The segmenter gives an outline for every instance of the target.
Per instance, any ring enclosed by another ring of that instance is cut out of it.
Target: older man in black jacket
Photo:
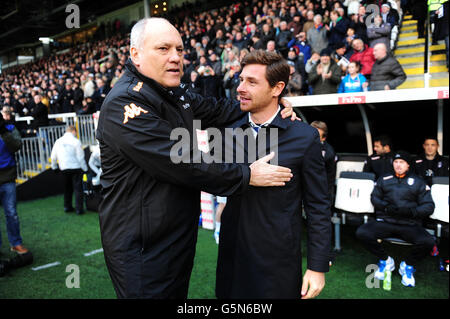
[[[396,267],[393,258],[388,256],[382,245],[378,240],[391,237],[399,237],[413,244],[413,249],[409,257],[399,265],[399,272],[402,276],[402,285],[415,287],[415,280],[414,275],[416,263],[427,255],[435,244],[434,238],[423,228],[422,221],[434,212],[434,203],[430,193],[430,189],[422,178],[410,172],[411,157],[407,152],[399,151],[393,157],[394,174],[387,174],[378,179],[371,197],[372,202],[376,210],[376,220],[366,223],[358,228],[356,235],[363,243],[369,251],[379,258],[379,268],[375,274],[376,279],[383,280],[385,270],[393,271]]]
[[[207,164],[199,158],[194,137],[187,133],[189,141],[183,140],[183,134],[194,130],[194,118],[201,119],[205,127],[222,125],[240,118],[243,114],[237,105],[229,101],[219,101],[187,92],[180,87],[183,45],[180,34],[167,20],[158,18],[140,20],[131,30],[130,59],[126,64],[126,71],[106,97],[101,110],[97,132],[97,137],[100,143],[102,171],[101,181],[103,196],[99,211],[100,227],[105,259],[118,298],[186,298],[194,258],[200,208],[200,190],[226,196],[245,191],[250,186],[282,186],[292,175],[289,169],[267,164],[265,158],[250,164]],[[177,150],[175,143],[183,146],[181,154]]]
[[[379,43],[374,46],[373,51],[374,56],[376,60],[372,68],[370,80],[370,91],[383,90],[391,90],[396,88],[400,85],[405,81],[407,77],[401,65],[395,58],[388,54],[387,46],[383,43]]]

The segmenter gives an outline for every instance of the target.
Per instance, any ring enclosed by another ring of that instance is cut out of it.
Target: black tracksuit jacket
[[[170,153],[175,143],[179,143],[180,136],[175,140],[169,139],[174,128],[186,128],[192,135],[193,119],[201,119],[205,127],[226,125],[228,121],[234,121],[243,115],[237,102],[205,98],[180,89],[167,90],[154,81],[140,74],[129,59],[126,65],[126,71],[106,97],[101,109],[97,132],[97,137],[100,143],[102,174],[101,180],[103,200],[100,205],[99,214],[102,243],[106,262],[118,298],[186,298],[195,251],[200,210],[200,190],[224,196],[245,191],[248,187],[250,172],[248,165],[227,164],[183,163],[175,164],[171,159]],[[190,148],[195,143],[191,137]]]

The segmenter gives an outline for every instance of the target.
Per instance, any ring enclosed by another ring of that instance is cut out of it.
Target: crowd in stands
[[[394,29],[398,30],[402,13],[397,0],[240,0],[221,8],[203,12],[177,10],[166,16],[179,30],[184,43],[183,61],[185,70],[182,80],[192,91],[208,96],[236,98],[236,89],[239,84],[240,61],[245,54],[256,49],[276,51],[283,55],[291,66],[291,81],[287,88],[287,96],[394,89],[407,78],[402,68],[391,54],[396,42],[392,42]],[[122,74],[129,52],[129,41],[127,32],[130,28],[122,27],[114,36],[77,45],[62,54],[54,54],[27,64],[8,68],[0,76],[0,103],[11,108],[12,112],[22,116],[31,116],[42,119],[29,126],[23,124],[20,128],[22,135],[34,134],[37,127],[49,124],[44,114],[75,112],[79,114],[90,114],[99,110],[105,96]],[[374,3],[379,9],[379,14],[366,12],[366,7]]]

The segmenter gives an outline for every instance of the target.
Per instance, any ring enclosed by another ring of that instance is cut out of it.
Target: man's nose
[[[240,94],[244,91],[244,85],[242,81],[237,88],[236,91],[236,92]]]
[[[171,49],[170,62],[179,63],[181,60],[181,56],[179,52],[175,49],[173,49],[172,51]]]

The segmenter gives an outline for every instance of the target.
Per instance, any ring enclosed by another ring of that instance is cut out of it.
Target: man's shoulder
[[[120,107],[121,110],[127,106],[133,107],[133,104],[141,108],[147,108],[153,105],[159,104],[161,101],[161,97],[150,85],[131,73],[126,72],[116,83],[107,95],[101,107],[101,112],[113,108]]]
[[[312,139],[317,138],[319,135],[317,129],[302,121],[294,120],[296,121],[291,121],[292,120],[288,118],[282,120],[287,122],[287,133],[292,134],[298,137],[300,137]]]

